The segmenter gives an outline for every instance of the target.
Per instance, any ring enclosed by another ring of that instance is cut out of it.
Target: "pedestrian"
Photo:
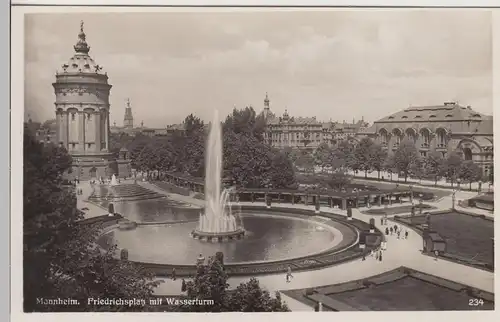
[[[323,307],[322,302],[317,302],[315,306],[314,305],[314,310],[315,312],[319,312],[323,311]]]
[[[389,235],[389,229],[387,226],[385,230],[385,235]]]
[[[397,231],[397,239],[400,239],[400,235],[401,231]]]
[[[375,258],[378,262],[379,259],[379,252],[377,252]]]
[[[394,231],[397,232],[398,228],[398,226],[396,225],[394,225]]]
[[[408,236],[409,234],[407,230],[405,230],[405,239],[408,239]]]
[[[291,272],[291,268],[289,265],[287,268],[286,281],[288,284],[291,280],[292,277],[293,279],[292,270]]]
[[[436,250],[434,251],[435,257],[435,261],[439,260],[438,259],[439,254],[438,250]]]
[[[393,227],[390,227],[390,235],[393,235]]]
[[[382,252],[380,252],[379,259],[380,263],[382,260]]]
[[[185,292],[187,288],[187,287],[186,283],[184,279],[182,279],[181,290],[181,292]]]
[[[384,226],[384,221],[382,217],[380,220],[382,226],[383,224]]]
[[[366,259],[366,253],[363,251],[362,261],[365,261]]]
[[[175,266],[172,270],[172,274],[171,278],[174,282],[176,279],[176,271]]]

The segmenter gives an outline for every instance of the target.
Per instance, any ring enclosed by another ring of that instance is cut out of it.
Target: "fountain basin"
[[[239,240],[243,238],[245,234],[245,230],[241,228],[234,231],[215,233],[208,232],[204,232],[196,229],[191,232],[191,237],[202,241],[211,242],[227,242],[235,240]]]

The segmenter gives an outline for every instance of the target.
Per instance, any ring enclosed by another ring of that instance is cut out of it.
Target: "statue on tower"
[[[79,38],[77,43],[74,47],[74,50],[78,53],[88,54],[90,50],[90,48],[87,43],[86,40],[86,35],[83,28],[84,27],[84,23],[85,22],[81,21],[80,28],[80,33],[78,34],[78,38]]]

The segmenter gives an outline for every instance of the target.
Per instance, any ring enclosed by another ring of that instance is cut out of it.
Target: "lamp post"
[[[458,177],[457,182],[457,190],[460,190],[460,185],[461,181]]]
[[[413,195],[413,185],[410,184],[409,186],[410,192],[410,201],[412,204],[412,205],[414,204]]]
[[[423,208],[423,195],[421,192],[419,195],[419,213],[422,214]]]
[[[457,191],[457,189],[454,189],[452,195],[452,209],[455,210],[455,200],[456,196],[455,195]]]
[[[353,190],[352,190],[356,195],[356,202],[355,204],[357,209],[359,206],[358,207],[359,203],[359,190],[358,192],[357,188],[353,188]]]

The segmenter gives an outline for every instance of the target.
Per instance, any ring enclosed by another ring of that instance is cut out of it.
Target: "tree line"
[[[296,183],[293,165],[285,152],[273,148],[264,142],[265,121],[262,114],[258,115],[251,106],[243,109],[234,109],[222,123],[223,157],[224,176],[230,179],[234,185],[251,188],[269,185],[279,188],[294,187]],[[196,177],[204,177],[205,165],[205,149],[208,132],[203,121],[192,114],[186,117],[183,123],[184,131],[177,131],[165,136],[148,137],[140,134],[133,137],[123,134],[112,136],[111,145],[113,151],[118,152],[120,148],[125,147],[130,151],[132,166],[139,171],[147,173],[158,172],[177,172]]]
[[[444,177],[454,185],[458,180],[471,186],[473,182],[484,181],[493,182],[493,170],[487,178],[483,176],[481,167],[470,160],[466,161],[456,152],[449,153],[444,157],[442,153],[435,151],[429,151],[427,155],[421,156],[414,143],[409,139],[404,139],[394,153],[389,155],[386,149],[369,138],[363,138],[355,145],[342,140],[335,148],[323,142],[314,152],[304,151],[287,151],[296,168],[306,173],[314,173],[315,169],[319,167],[322,173],[327,168],[333,177],[342,179],[348,171],[363,172],[366,178],[369,172],[377,171],[379,180],[382,172],[388,172],[391,176],[395,173],[403,177],[406,183],[409,177],[432,180],[436,183]]]

